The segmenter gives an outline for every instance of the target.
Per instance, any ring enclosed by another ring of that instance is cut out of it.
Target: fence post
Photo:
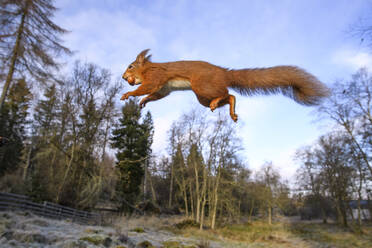
[[[61,220],[62,218],[61,217],[62,209],[63,208],[59,207],[58,215],[58,219]]]
[[[85,213],[85,218],[84,222],[86,223],[90,222],[86,220],[89,219],[88,217],[88,213],[86,210]]]
[[[73,213],[72,222],[75,222],[76,213],[76,209],[74,209]]]
[[[45,201],[43,202],[43,206],[42,215],[45,216],[46,216],[46,210],[47,202]]]

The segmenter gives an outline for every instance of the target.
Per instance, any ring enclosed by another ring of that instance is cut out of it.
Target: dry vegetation
[[[133,230],[138,229],[158,231],[168,231],[174,234],[175,237],[180,236],[185,238],[199,240],[199,247],[268,247],[283,247],[303,248],[338,247],[343,248],[356,247],[365,248],[372,247],[372,225],[364,225],[362,229],[352,226],[345,228],[336,223],[325,224],[314,221],[293,221],[289,218],[285,218],[278,222],[277,221],[270,225],[266,222],[257,220],[250,223],[226,225],[215,229],[216,230],[208,229],[200,230],[198,225],[192,225],[192,220],[179,216],[160,217],[150,216],[145,217],[136,217],[134,218],[122,217],[114,224],[117,230]]]
[[[372,247],[372,226],[364,226],[362,232],[356,231],[352,228],[343,228],[336,224],[302,223],[275,223],[271,225],[261,221],[257,221],[252,223],[226,226],[215,230],[207,230],[201,231],[197,228],[190,227],[183,229],[179,229],[167,228],[167,230],[172,230],[177,234],[189,237],[195,237],[202,240],[212,240],[220,244],[224,247],[291,247],[302,248],[329,247],[358,247],[363,248]]]
[[[250,223],[221,226],[213,230],[209,229],[200,230],[198,225],[192,226],[192,220],[176,216],[156,217],[152,216],[144,217],[120,217],[115,224],[108,226],[87,226],[65,221],[52,220],[36,216],[32,214],[19,212],[8,212],[0,215],[0,241],[1,247],[46,247],[86,247],[109,247],[113,248],[124,247],[190,248],[222,248],[226,247],[237,248],[276,247],[311,248],[324,247],[341,248],[356,247],[365,248],[372,247],[372,224],[365,224],[361,230],[354,227],[344,228],[335,223],[329,224],[316,223],[312,221],[294,221],[288,218],[283,218],[279,223],[277,219],[271,224],[257,220]]]

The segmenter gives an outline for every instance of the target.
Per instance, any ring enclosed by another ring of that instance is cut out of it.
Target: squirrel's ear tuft
[[[151,59],[152,55],[150,54],[151,55],[147,55],[145,58],[146,61],[151,61]]]
[[[150,49],[145,49],[147,50],[143,50],[140,54],[139,53],[136,59],[136,61],[137,61],[142,64],[150,60],[151,56],[151,55],[146,56]]]

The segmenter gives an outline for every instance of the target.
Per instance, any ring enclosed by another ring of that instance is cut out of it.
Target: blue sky
[[[137,1],[101,0],[57,0],[56,5],[60,8],[55,17],[57,24],[71,31],[64,37],[65,45],[75,51],[74,58],[95,63],[112,71],[114,78],[120,77],[128,65],[142,49],[151,48],[153,61],[160,62],[183,60],[204,60],[220,66],[232,68],[266,67],[278,65],[297,65],[312,73],[329,86],[336,80],[347,79],[361,66],[372,68],[372,54],[360,40],[349,33],[350,28],[360,20],[372,15],[372,1],[350,0],[325,1],[317,0],[308,1],[300,0],[265,1],[261,0],[200,1],[150,0]],[[302,106],[282,96],[272,96],[242,97],[233,92],[237,97],[238,130],[245,148],[244,155],[251,169],[257,169],[266,161],[272,161],[280,170],[284,177],[290,178],[298,166],[292,161],[295,150],[301,146],[310,144],[330,128],[318,121],[314,112],[315,108]],[[162,100],[148,104],[146,109],[151,111],[155,124],[155,133],[153,149],[156,154],[164,153],[167,142],[167,131],[172,123],[184,112],[199,106],[196,98],[191,91],[173,93]],[[216,114],[204,109],[207,115]],[[128,85],[124,91],[132,90]],[[221,111],[228,111],[227,107]]]

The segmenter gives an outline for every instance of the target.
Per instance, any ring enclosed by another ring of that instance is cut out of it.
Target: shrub
[[[191,227],[199,227],[200,224],[194,220],[190,219],[185,219],[187,220],[184,220],[176,224],[175,225],[176,228],[181,229],[185,229]]]

